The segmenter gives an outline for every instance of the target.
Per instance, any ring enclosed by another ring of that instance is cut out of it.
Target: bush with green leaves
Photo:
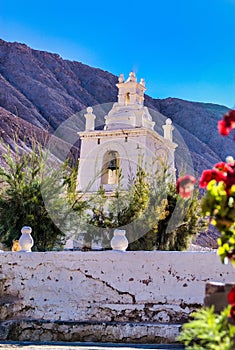
[[[206,193],[202,200],[202,211],[205,216],[209,216],[211,218],[211,222],[218,230],[221,234],[221,236],[218,240],[219,250],[218,248],[218,253],[221,258],[222,262],[224,262],[229,259],[235,268],[235,184],[230,188],[229,193],[226,190],[226,186],[224,182],[217,183],[216,180],[211,180],[208,184]]]
[[[161,186],[153,187],[150,191],[148,206],[146,210],[145,214],[136,226],[136,230],[138,230],[140,226],[145,228],[146,233],[134,242],[130,244],[129,249],[132,250],[175,250],[179,251],[187,249],[189,245],[196,236],[202,227],[200,221],[200,214],[198,198],[198,191],[195,191],[193,197],[186,201],[179,197],[172,183],[169,183],[162,178]]]
[[[33,231],[34,245],[33,249],[39,251],[51,250],[56,249],[60,249],[64,243],[65,238],[65,234],[61,232],[51,219],[46,209],[42,195],[41,186],[46,187],[47,191],[52,191],[58,172],[51,172],[45,178],[46,157],[41,145],[34,141],[32,143],[32,150],[25,149],[23,144],[21,148],[15,140],[13,153],[10,146],[5,145],[7,151],[3,156],[6,166],[0,166],[0,180],[1,184],[0,197],[0,238],[2,243],[7,247],[11,248],[12,241],[19,238],[21,229],[23,225],[31,226]],[[62,203],[58,200],[54,210],[60,211]],[[61,171],[65,171],[65,167],[61,167]],[[61,183],[62,188],[65,185]]]
[[[230,305],[220,313],[216,314],[214,311],[214,307],[212,307],[199,310],[191,314],[192,321],[183,325],[181,333],[177,340],[185,344],[187,350],[231,350],[234,344],[235,330],[235,326],[231,324],[228,317],[230,312]]]
[[[135,180],[128,190],[123,190],[120,185],[117,186],[115,191],[112,196],[113,197],[108,198],[102,186],[99,191],[92,196],[87,202],[89,210],[84,221],[83,219],[85,234],[85,241],[91,246],[92,242],[99,242],[104,247],[110,247],[110,242],[113,235],[113,229],[123,227],[140,218],[147,207],[149,198],[149,186],[145,180],[145,172],[139,166],[137,170],[137,175]],[[121,179],[121,174],[118,175]]]
[[[89,205],[90,209],[87,218],[87,223],[85,239],[91,245],[92,241],[100,242],[103,247],[110,247],[110,241],[112,237],[114,228],[121,228],[126,230],[126,235],[130,243],[129,244],[128,250],[182,250],[187,248],[193,237],[198,233],[200,216],[197,192],[196,190],[194,196],[185,202],[177,193],[166,168],[162,167],[154,176],[149,176],[139,164],[137,169],[136,178],[127,191],[118,186],[113,196],[107,200],[106,194],[102,188],[90,200]]]
[[[230,261],[235,268],[235,162],[232,156],[228,156],[225,162],[220,162],[214,165],[212,169],[204,170],[201,176],[199,184],[201,188],[207,189],[201,201],[203,215],[217,228],[221,235],[218,239],[218,253],[223,263]],[[228,302],[232,304],[216,315],[213,308],[202,309],[192,314],[193,320],[185,324],[178,340],[185,344],[187,349],[202,349],[229,350],[235,348],[235,326],[230,323],[235,321],[235,287],[228,293]],[[218,130],[222,136],[227,136],[231,130],[235,128],[235,110],[231,110],[223,116],[223,119],[218,122]],[[187,185],[181,177],[177,182],[178,192],[183,194]]]

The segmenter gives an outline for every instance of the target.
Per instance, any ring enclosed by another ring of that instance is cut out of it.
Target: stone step
[[[182,350],[186,348],[182,345],[176,344],[135,344],[113,343],[95,343],[89,342],[85,343],[77,342],[25,342],[8,341],[4,342],[0,342],[0,349],[7,350],[41,350],[67,350],[65,349],[72,350],[114,350],[112,349],[129,350],[137,349],[148,350],[150,349],[155,350]]]
[[[23,341],[48,341],[83,342],[97,342],[126,343],[153,344],[176,343],[176,339],[179,334],[181,326],[180,324],[158,323],[146,323],[124,322],[103,322],[65,321],[59,320],[55,321],[45,320],[26,319],[22,320],[11,320],[0,322],[0,340]]]

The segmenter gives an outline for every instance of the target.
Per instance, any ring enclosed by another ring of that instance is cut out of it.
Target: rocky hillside
[[[28,135],[29,131],[42,138],[49,132],[53,132],[60,124],[75,113],[89,106],[113,102],[117,101],[117,91],[116,87],[117,77],[106,71],[88,66],[79,62],[64,60],[56,54],[34,50],[23,44],[17,43],[11,43],[0,40],[0,133],[8,143],[12,143],[12,136],[15,131],[20,132],[21,137]],[[198,172],[230,154],[234,155],[234,144],[232,138],[222,138],[217,131],[217,122],[228,109],[224,106],[210,104],[190,102],[174,98],[169,98],[162,100],[146,96],[145,105],[157,112],[152,115],[156,122],[156,130],[162,132],[160,119],[162,114],[172,119],[175,127],[183,138],[192,155],[194,166]],[[177,159],[181,157],[185,147],[182,143],[178,150]],[[81,116],[77,128],[84,131],[84,121]],[[102,113],[97,119],[98,125],[103,125]],[[182,161],[187,163],[187,158]]]

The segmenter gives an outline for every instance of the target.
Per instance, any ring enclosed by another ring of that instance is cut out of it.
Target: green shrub
[[[7,149],[3,156],[7,166],[0,166],[0,180],[1,184],[0,197],[0,238],[2,243],[9,247],[12,245],[12,240],[19,238],[21,229],[23,225],[31,226],[33,231],[32,233],[35,243],[33,249],[41,251],[56,249],[60,249],[64,243],[65,235],[58,228],[51,219],[46,209],[41,191],[41,185],[46,186],[47,190],[51,191],[58,172],[51,173],[43,179],[46,164],[45,155],[41,146],[35,141],[33,141],[31,151],[18,146],[16,141],[14,145],[14,154],[9,147],[5,145]],[[60,204],[58,201],[56,210],[60,211]]]
[[[214,311],[214,307],[207,308],[199,310],[191,314],[192,319],[193,320],[183,325],[181,333],[177,340],[184,344],[188,350],[230,350],[234,347],[235,326],[230,323],[228,318],[230,310],[230,306],[229,306],[217,315]]]

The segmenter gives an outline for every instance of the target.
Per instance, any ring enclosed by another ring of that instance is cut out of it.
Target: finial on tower
[[[124,74],[120,74],[119,78],[118,79],[119,83],[124,83]]]
[[[134,72],[130,72],[129,74],[129,78],[128,76],[127,82],[136,82],[137,81],[136,76]]]
[[[143,78],[138,83],[136,76],[134,72],[130,72],[128,78],[125,82],[124,79],[124,74],[120,74],[119,79],[118,77],[118,82],[116,85],[118,88],[118,104],[127,106],[128,105],[135,106],[135,105],[139,107],[143,106],[145,87],[145,82]]]
[[[162,127],[164,131],[164,138],[169,140],[172,141],[172,132],[174,129],[174,127],[172,125],[172,120],[169,118],[166,119],[166,124],[162,126]]]
[[[86,120],[85,130],[88,131],[93,131],[95,128],[95,121],[96,117],[94,113],[93,115],[93,108],[91,107],[87,107],[87,112],[84,116]]]
[[[91,107],[87,107],[87,112],[88,114],[92,114],[93,110],[93,108]]]

